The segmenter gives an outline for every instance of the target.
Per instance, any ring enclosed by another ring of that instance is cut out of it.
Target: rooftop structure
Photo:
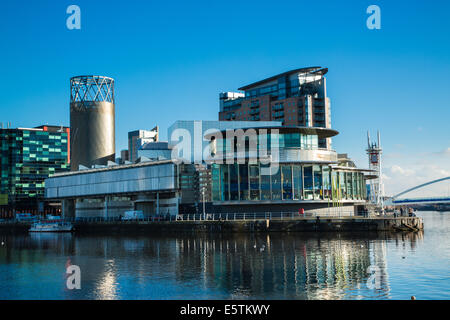
[[[125,150],[121,150],[119,162],[121,164],[125,163],[125,161],[129,161],[129,153],[127,149],[123,149]]]
[[[278,82],[278,79],[287,78],[287,77],[295,79],[298,77],[300,84],[307,82],[315,81],[328,72],[328,69],[317,66],[318,67],[312,67],[300,68],[281,73],[259,81],[255,82],[251,84],[240,87],[238,90],[242,90],[246,92],[246,96],[255,96],[256,92],[250,91],[256,88],[260,88],[273,83]]]
[[[179,158],[188,163],[195,163],[200,164],[204,162],[204,156],[209,154],[209,141],[204,138],[206,134],[222,130],[254,127],[255,123],[250,121],[216,121],[194,120],[190,120],[188,121],[177,121],[168,128],[168,133],[169,145],[177,149],[177,153]],[[280,126],[282,122],[274,121],[262,121],[257,124],[262,127],[276,126]]]
[[[129,161],[134,162],[138,159],[138,151],[144,144],[152,142],[157,142],[159,139],[159,127],[155,126],[152,130],[138,130],[132,131],[128,133],[128,147]]]
[[[243,92],[224,92],[220,94],[220,105],[219,120],[228,121],[232,120],[261,121],[280,121],[283,126],[298,126],[331,128],[330,102],[326,92],[326,79],[324,75],[328,72],[328,68],[314,67],[306,67],[292,70],[240,87]],[[326,148],[331,147],[331,139],[319,139],[319,147]]]
[[[71,161],[71,170],[77,171],[80,165],[87,167],[94,165],[103,165],[110,161],[115,161],[115,112],[114,89],[114,79],[102,76],[78,76],[70,79],[70,119],[72,150]]]
[[[169,160],[171,159],[172,147],[169,146],[168,142],[159,141],[157,142],[148,142],[141,146],[138,151],[138,158],[139,160],[142,156],[150,160]]]

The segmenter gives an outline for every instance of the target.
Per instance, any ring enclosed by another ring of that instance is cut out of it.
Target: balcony
[[[273,106],[272,109],[274,111],[279,111],[284,110],[284,105],[282,104],[277,104]]]
[[[314,124],[315,127],[321,127],[325,128],[326,126],[324,121],[315,121]]]
[[[272,117],[275,118],[283,118],[284,116],[284,111],[279,111],[281,112],[276,112],[272,114]]]
[[[233,99],[227,100],[223,102],[223,106],[226,108],[227,107],[240,106],[241,102],[242,102],[243,98],[236,98],[238,99]]]
[[[325,119],[324,115],[320,115],[314,114],[314,121],[316,122],[320,122],[325,121]]]
[[[316,108],[318,107],[314,108],[314,113],[317,114],[321,114],[321,115],[325,114],[325,109],[322,107]]]
[[[324,107],[325,105],[324,99],[322,98],[315,98],[314,101],[314,106],[320,106]]]
[[[258,108],[260,105],[260,101],[258,100],[253,100],[255,101],[251,101],[250,108]]]
[[[226,114],[225,119],[228,120],[232,120],[236,118],[236,116],[234,112],[232,113],[230,113]]]

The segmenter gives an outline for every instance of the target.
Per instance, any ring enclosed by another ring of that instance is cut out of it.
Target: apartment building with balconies
[[[330,100],[327,96],[326,89],[326,79],[324,75],[328,72],[328,68],[316,67],[308,67],[288,71],[250,84],[239,88],[240,92],[221,92],[220,97],[219,121],[281,121],[284,126],[318,127],[325,128],[331,128]],[[319,140],[319,148],[331,148],[331,138],[324,138]]]

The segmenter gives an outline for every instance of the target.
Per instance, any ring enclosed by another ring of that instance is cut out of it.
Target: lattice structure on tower
[[[115,110],[114,87],[114,79],[102,76],[83,75],[70,78],[70,102],[71,150],[71,170],[75,171],[79,170],[81,166],[89,168],[94,165],[106,165],[108,161],[115,161]]]
[[[384,187],[382,177],[382,163],[381,158],[382,154],[382,150],[380,142],[380,132],[377,133],[377,142],[370,142],[370,134],[368,131],[368,149],[366,150],[369,158],[369,169],[376,171],[377,179],[370,179],[370,187],[369,198],[370,202],[376,205],[380,210],[384,210]]]
[[[101,76],[79,76],[71,78],[70,82],[71,92],[70,102],[82,102],[80,103],[89,102],[107,102],[114,103],[114,81],[112,78]]]

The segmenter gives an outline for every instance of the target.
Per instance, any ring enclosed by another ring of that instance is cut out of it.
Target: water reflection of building
[[[15,265],[2,274],[8,281],[9,292],[23,292],[24,279],[31,282],[30,286],[50,288],[43,290],[41,298],[58,299],[193,299],[213,298],[224,299],[235,298],[286,299],[335,299],[390,298],[390,281],[387,268],[386,247],[388,242],[395,246],[409,246],[414,251],[416,241],[421,239],[422,233],[386,235],[382,234],[346,235],[333,234],[259,235],[225,235],[191,236],[187,235],[167,236],[83,236],[67,234],[0,235],[0,240],[7,244],[0,248],[0,266]],[[82,290],[67,290],[65,286],[65,267],[69,258],[71,263],[80,266],[82,275]],[[367,282],[370,275],[366,269],[372,265],[379,266],[380,289],[368,289]],[[17,298],[34,298],[31,291]],[[38,279],[35,275],[36,270],[40,270]]]
[[[177,240],[178,251],[176,277],[181,282],[206,279],[203,287],[228,292],[230,298],[244,298],[248,297],[261,298],[268,296],[276,298],[321,299],[341,299],[378,296],[388,296],[389,285],[385,267],[385,251],[378,246],[371,246],[371,241],[367,240],[331,238],[268,237],[236,237],[222,240],[183,238]],[[382,271],[381,290],[371,290],[365,285],[368,278],[367,268],[372,264],[371,253],[376,255],[375,261]],[[186,272],[186,270],[196,270],[197,272]]]

